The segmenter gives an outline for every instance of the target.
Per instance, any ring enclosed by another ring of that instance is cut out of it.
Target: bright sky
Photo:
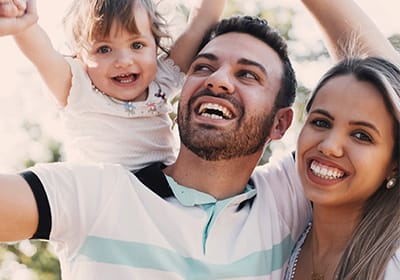
[[[27,156],[27,149],[30,156],[35,157],[35,153],[39,154],[43,152],[40,144],[31,140],[36,132],[32,130],[33,135],[26,136],[20,128],[23,117],[35,119],[42,123],[41,119],[50,119],[50,121],[42,121],[47,125],[42,125],[45,134],[53,134],[57,136],[57,120],[51,117],[54,112],[39,114],[45,112],[52,103],[38,94],[41,90],[39,82],[32,88],[32,81],[38,81],[39,79],[32,66],[21,54],[15,45],[11,37],[1,37],[0,42],[1,49],[0,56],[0,76],[2,88],[0,92],[0,132],[2,136],[0,144],[0,170],[3,170],[3,165],[14,165],[13,161],[19,161]],[[399,13],[400,9],[400,0],[356,0],[359,4],[372,18],[386,35],[390,35],[394,33],[400,33]],[[48,33],[56,46],[60,45],[62,41],[62,35],[61,18],[70,1],[38,0],[38,7],[40,23]],[[318,37],[319,30],[315,27],[311,18],[305,11],[300,0],[267,0],[271,6],[278,5],[289,5],[299,11],[304,19],[300,20],[298,28],[302,29],[301,34],[303,41],[308,42]],[[246,1],[246,9],[251,10],[251,5],[254,0]],[[188,0],[165,0],[169,4],[178,1],[188,3]],[[309,67],[306,75],[310,76]],[[29,102],[25,99],[32,97]],[[24,86],[28,84],[29,88]],[[379,9],[377,6],[379,1]]]

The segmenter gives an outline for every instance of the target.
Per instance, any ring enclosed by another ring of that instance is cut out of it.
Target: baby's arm
[[[46,84],[61,106],[65,106],[67,102],[67,99],[71,85],[71,79],[72,75],[69,65],[61,53],[55,50],[48,36],[42,28],[36,23],[27,29],[14,35],[14,38],[19,47],[24,54],[36,67]],[[27,13],[32,13],[36,14],[35,4],[34,0],[29,0],[27,8]]]
[[[226,0],[201,0],[200,6],[192,10],[189,24],[182,34],[176,41],[171,49],[170,57],[180,68],[182,72],[186,72],[188,69],[193,58],[196,54],[197,49],[202,41],[203,37],[210,28],[219,21],[225,6]]]
[[[316,19],[321,27],[326,37],[326,44],[330,53],[334,60],[338,60],[344,57],[350,50],[345,47],[355,39],[356,47],[361,48],[362,53],[373,56],[378,56],[400,63],[400,55],[392,46],[386,38],[372,21],[353,0],[302,0],[303,3],[313,15]]]

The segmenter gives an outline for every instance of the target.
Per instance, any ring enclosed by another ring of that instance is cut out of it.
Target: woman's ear
[[[275,116],[272,127],[271,128],[270,135],[270,139],[273,140],[278,140],[282,138],[290,126],[292,122],[293,118],[293,112],[292,108],[288,107],[286,107],[278,110]]]
[[[386,181],[388,181],[392,179],[396,180],[396,181],[400,180],[399,165],[399,163],[395,162],[393,162],[390,166],[386,177]]]

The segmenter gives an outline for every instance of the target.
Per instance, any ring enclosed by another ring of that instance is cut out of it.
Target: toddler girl
[[[172,129],[172,124],[169,114],[171,110],[170,102],[180,88],[184,75],[204,34],[220,18],[226,0],[202,0],[187,29],[177,40],[168,53],[160,41],[166,37],[165,22],[157,11],[154,3],[150,0],[74,0],[64,22],[70,36],[70,46],[74,56],[66,57],[54,49],[47,35],[39,25],[35,24],[24,31],[14,35],[16,41],[21,50],[35,66],[62,109],[61,117],[64,123],[67,137],[64,142],[66,160],[76,162],[98,162],[119,163],[134,171],[151,163],[160,161],[168,165],[174,161],[177,147],[177,139]],[[28,5],[35,5],[32,0]]]

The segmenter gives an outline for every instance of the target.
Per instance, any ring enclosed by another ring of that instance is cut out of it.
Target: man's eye
[[[315,119],[310,122],[313,126],[315,126],[319,128],[331,128],[331,123],[329,121],[322,119]]]
[[[258,75],[257,75],[254,73],[250,71],[241,71],[239,74],[239,76],[247,79],[252,79],[258,81],[259,79]]]
[[[209,65],[201,64],[197,64],[199,65],[195,65],[193,68],[193,72],[206,72],[211,71],[211,67]]]
[[[111,52],[111,48],[107,46],[102,46],[97,49],[97,53],[101,53],[102,54],[106,53]]]
[[[135,49],[142,49],[144,46],[145,45],[139,42],[135,42],[133,43],[132,44],[132,48]]]

